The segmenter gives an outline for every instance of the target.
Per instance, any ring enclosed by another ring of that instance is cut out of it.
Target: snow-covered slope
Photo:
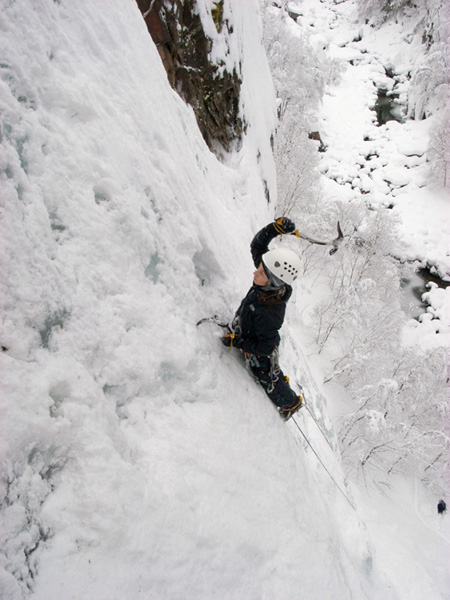
[[[225,165],[218,163],[201,138],[191,111],[170,88],[158,55],[133,1],[63,2],[21,0],[2,3],[2,235],[2,450],[2,554],[0,584],[3,598],[67,599],[204,598],[279,598],[370,597],[378,582],[362,524],[316,459],[278,416],[235,356],[222,350],[212,328],[195,329],[196,319],[216,311],[228,317],[251,282],[252,265],[247,247],[253,234],[273,217],[263,195],[262,174],[274,188],[273,164],[269,152],[275,112],[272,88],[262,48],[256,2],[230,3],[241,40],[243,71],[246,76],[242,102],[249,125],[243,149]],[[307,416],[300,417],[306,431],[327,456],[342,487],[339,465]]]

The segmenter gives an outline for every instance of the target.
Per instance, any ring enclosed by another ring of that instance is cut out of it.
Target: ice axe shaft
[[[204,318],[197,322],[196,325],[197,326],[207,322],[212,323],[222,328],[226,329],[230,332],[232,332],[232,330],[229,324],[220,320],[220,318],[216,315],[212,315],[214,316]]]
[[[324,241],[318,240],[312,237],[300,232],[299,230],[295,230],[292,234],[299,238],[304,239],[312,244],[325,245],[331,245],[334,247],[330,251],[330,255],[334,254],[338,249],[339,244],[341,243],[344,238],[339,221],[337,225],[338,236],[334,239],[330,241]]]

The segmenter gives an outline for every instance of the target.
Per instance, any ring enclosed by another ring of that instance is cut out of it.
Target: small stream
[[[404,110],[402,106],[399,102],[399,94],[394,91],[390,91],[384,88],[377,88],[377,100],[374,107],[377,117],[378,125],[386,124],[388,121],[395,120],[401,123],[404,122],[403,114]]]
[[[428,265],[424,267],[417,268],[411,276],[405,277],[401,280],[401,303],[403,311],[409,316],[415,319],[419,319],[422,314],[426,313],[429,303],[423,300],[423,295],[430,290],[430,284],[434,284],[443,289],[447,288],[450,282],[444,280],[436,274],[434,267]],[[396,83],[391,91],[382,87],[377,88],[377,100],[373,109],[376,113],[377,117],[378,126],[382,126],[388,122],[394,120],[400,123],[405,123],[404,115],[406,111],[406,107],[401,104],[399,100],[399,94],[395,91]],[[395,79],[395,73],[385,69],[388,77]]]
[[[430,290],[430,283],[434,283],[440,288],[445,289],[450,285],[450,281],[445,281],[432,271],[432,267],[422,267],[416,270],[412,277],[404,277],[401,281],[401,288],[402,292],[401,299],[402,310],[409,316],[417,320],[422,314],[426,312],[429,304],[422,299],[423,295]]]

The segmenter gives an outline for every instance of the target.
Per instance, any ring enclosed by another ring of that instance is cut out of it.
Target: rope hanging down
[[[334,454],[335,450],[332,446],[328,438],[325,434],[324,432],[317,421],[317,420],[312,412],[309,408],[307,404],[305,404],[305,407],[315,423],[320,432]]]
[[[304,438],[306,442],[313,452],[338,489],[353,509],[356,511],[356,507],[354,505],[336,481],[319,456],[311,444],[301,428],[298,423],[296,419],[292,416],[292,420]]]

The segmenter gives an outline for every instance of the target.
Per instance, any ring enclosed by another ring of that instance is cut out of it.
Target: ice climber
[[[245,356],[247,365],[270,399],[278,408],[281,416],[287,419],[302,406],[303,398],[293,391],[278,362],[279,331],[284,321],[286,305],[292,294],[292,286],[300,270],[300,260],[296,253],[289,249],[281,247],[269,250],[268,246],[277,235],[293,233],[296,226],[288,217],[282,217],[267,225],[256,234],[251,243],[251,252],[256,269],[253,280],[253,285],[239,306],[232,323],[232,332],[222,338],[224,345],[237,347]]]

